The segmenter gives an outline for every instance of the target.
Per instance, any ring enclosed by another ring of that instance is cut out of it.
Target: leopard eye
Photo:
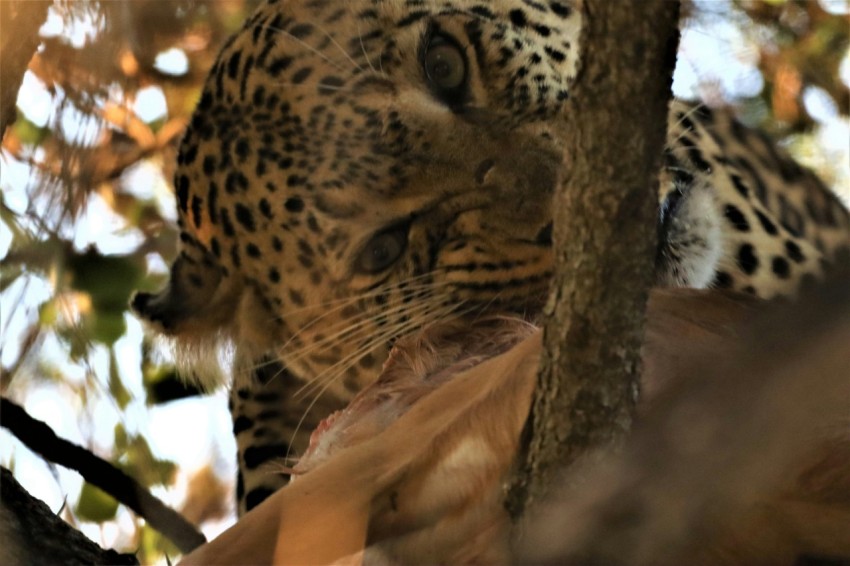
[[[443,34],[437,34],[430,39],[424,54],[423,63],[425,74],[429,82],[439,95],[452,97],[457,95],[462,89],[466,82],[467,68],[466,59],[461,49],[454,40]]]
[[[357,258],[356,268],[360,273],[373,274],[381,272],[393,264],[401,255],[406,247],[407,242],[408,226],[394,228],[378,234],[371,239]]]

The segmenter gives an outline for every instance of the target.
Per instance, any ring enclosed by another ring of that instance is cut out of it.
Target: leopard
[[[305,451],[309,430],[375,379],[395,339],[435,322],[500,310],[534,319],[545,306],[553,270],[552,199],[565,166],[563,117],[578,72],[582,6],[575,0],[346,0],[267,0],[224,45],[211,69],[179,149],[174,180],[180,247],[163,291],[136,293],[131,307],[150,327],[178,343],[182,373],[209,387],[228,382],[239,471],[236,490],[240,515],[255,507],[288,481],[279,462]],[[658,180],[656,277],[658,286],[726,289],[762,298],[791,297],[850,256],[850,216],[841,202],[814,173],[795,162],[763,133],[743,126],[729,110],[676,99],[669,107],[667,139]]]

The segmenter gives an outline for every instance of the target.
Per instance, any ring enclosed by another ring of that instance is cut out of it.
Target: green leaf
[[[76,289],[89,294],[96,309],[123,312],[126,308],[130,295],[144,275],[144,269],[139,258],[130,255],[126,256],[108,256],[100,254],[96,249],[90,248],[82,254],[73,254],[68,260],[67,269],[72,275],[72,286]]]
[[[140,533],[139,547],[137,552],[137,556],[142,563],[153,563],[164,555],[173,557],[181,554],[179,550],[170,540],[154,529],[148,523],[140,527]]]
[[[135,478],[138,482],[146,487],[154,485],[169,485],[173,482],[177,466],[172,461],[156,459],[153,455],[147,441],[144,437],[136,435],[130,437],[128,444],[117,465],[126,473]]]
[[[110,346],[123,336],[126,331],[126,322],[123,315],[123,311],[116,313],[105,309],[102,311],[94,312],[89,315],[89,331],[93,339]]]
[[[127,390],[122,381],[118,369],[118,362],[113,348],[110,348],[109,378],[108,383],[109,390],[111,395],[123,411],[132,398],[130,394]]]
[[[85,482],[82,488],[79,500],[75,508],[75,512],[78,517],[84,520],[99,523],[112,519],[116,514],[118,506],[118,502],[111,496],[97,487]]]
[[[129,443],[129,438],[123,423],[120,422],[115,425],[114,430],[114,448],[117,453],[122,453],[126,450]]]
[[[30,145],[37,145],[41,143],[50,131],[47,127],[40,127],[28,120],[22,112],[18,111],[17,118],[13,126],[14,131],[16,136],[22,143]]]
[[[41,304],[39,308],[39,324],[46,327],[50,327],[54,326],[58,318],[58,311],[56,303],[54,300],[48,300]]]

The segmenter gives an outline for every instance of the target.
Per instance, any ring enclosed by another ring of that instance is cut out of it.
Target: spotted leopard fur
[[[544,302],[552,268],[550,200],[563,160],[560,117],[576,70],[580,11],[572,1],[388,0],[270,0],[227,42],[213,67],[181,147],[176,178],[181,247],[168,287],[158,295],[138,294],[134,309],[166,335],[176,336],[197,378],[211,382],[202,366],[211,345],[234,344],[232,404],[241,471],[237,488],[241,512],[255,506],[286,480],[269,463],[304,450],[307,430],[375,377],[395,337],[437,319],[499,309],[534,314]],[[665,167],[660,174],[658,276],[660,285],[728,288],[764,297],[793,294],[801,284],[821,276],[830,263],[848,256],[848,212],[813,174],[795,164],[759,134],[743,128],[727,113],[676,101],[672,106]]]

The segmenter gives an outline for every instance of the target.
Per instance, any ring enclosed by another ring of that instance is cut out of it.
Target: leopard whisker
[[[364,71],[363,67],[356,62],[351,56],[335,39],[325,28],[317,24],[315,24],[320,31],[326,35],[326,36],[352,64],[360,71]]]
[[[278,27],[264,24],[264,27],[276,33],[278,33],[284,37],[292,40],[309,50],[336,68],[341,71],[345,71],[346,69],[338,63],[327,56],[316,48],[303,41],[286,30]]]
[[[366,297],[383,293],[393,290],[398,289],[398,285],[393,285],[386,288],[377,293],[363,295],[359,295],[344,303],[332,309],[326,311],[321,315],[312,319],[307,323],[299,328],[283,345],[279,347],[278,351],[284,352],[290,343],[307,330],[313,327],[320,321],[342,310],[346,307],[355,302]],[[414,286],[407,286],[403,287],[403,291],[411,291],[415,298],[422,298],[420,295],[433,291],[435,288],[448,285],[448,282],[439,282],[438,284],[430,283]],[[351,320],[344,320],[334,325],[331,325],[328,329],[330,332],[341,325],[351,324]],[[397,300],[405,301],[407,297],[400,297]]]
[[[342,320],[328,326],[325,332],[334,332],[334,334],[327,335],[322,338],[311,343],[310,346],[320,346],[332,342],[337,338],[356,329],[369,322],[374,322],[373,317],[365,317],[359,321],[348,319]],[[382,313],[382,317],[394,314],[399,307],[388,306]],[[426,299],[428,295],[428,290],[422,290],[413,296],[417,299]],[[293,341],[290,339],[282,346],[277,350],[279,354],[284,355],[288,346]],[[306,328],[306,326],[300,330],[298,334]],[[398,300],[403,301],[404,297]],[[316,318],[311,324],[315,322]]]
[[[338,92],[351,91],[351,87],[347,85],[336,86],[324,84],[319,84],[317,89],[321,91],[334,92]],[[285,87],[287,86],[297,88],[303,88],[304,85],[285,81],[279,81],[274,83],[275,86],[280,87]]]
[[[701,103],[695,105],[686,112],[681,118],[677,120],[675,124],[671,124],[668,128],[668,131],[671,131],[677,126],[683,123],[687,119],[701,111],[706,106]],[[688,132],[688,130],[683,130],[675,139],[669,140],[667,142],[666,148],[671,148],[683,138]]]
[[[426,315],[419,317],[409,318],[398,323],[381,332],[378,336],[372,338],[353,352],[328,368],[295,393],[296,397],[301,395],[303,389],[305,395],[315,390],[315,386],[323,382],[332,383],[354,363],[374,347],[394,337],[400,336],[413,329],[422,327],[433,321],[443,317],[460,307],[463,303],[436,303],[438,311],[434,309],[434,304],[426,304],[424,309],[419,308],[406,315]]]
[[[304,396],[316,390],[316,385],[322,385],[308,406],[303,412],[286,446],[292,446],[307,416],[321,397],[334,382],[338,376],[343,374],[357,359],[391,336],[423,324],[420,320],[413,320],[391,329],[365,343],[362,347],[322,373],[326,374],[345,361],[345,365],[336,371],[328,379],[323,379],[321,375],[312,381],[313,387],[308,391],[304,392]],[[434,313],[434,317],[442,317],[451,313],[451,311],[460,307],[462,303],[455,303],[444,307],[443,312]],[[307,384],[294,394],[298,397],[308,384]],[[288,449],[285,458],[290,459],[290,449]],[[347,363],[350,358],[354,358],[353,362]],[[325,380],[324,386],[320,383]]]
[[[283,354],[290,343],[299,335],[310,327],[314,326],[320,321],[362,298],[387,292],[396,289],[413,292],[414,297],[420,299],[427,299],[427,294],[439,288],[449,286],[449,282],[440,282],[436,283],[430,282],[410,286],[409,282],[423,279],[427,274],[419,276],[413,277],[385,286],[374,292],[338,300],[330,301],[314,306],[294,310],[289,313],[317,309],[329,304],[338,303],[342,304],[316,317],[300,328],[298,332],[277,349],[279,353]],[[297,351],[294,358],[287,360],[290,364],[303,358],[305,354],[313,351],[333,340],[322,340],[309,345],[302,351]],[[336,338],[345,333],[345,329],[355,324],[360,326],[373,319],[366,319],[360,322],[348,320],[341,321],[328,327],[329,332],[344,327],[342,331],[337,333]],[[274,362],[276,360],[266,360],[243,368],[247,372],[252,372]],[[388,303],[385,313],[390,314],[395,314],[397,310],[393,303]],[[394,297],[396,303],[404,302],[408,297]],[[275,379],[279,374],[269,379]]]
[[[369,317],[352,324],[347,321],[343,321],[344,328],[335,334],[312,343],[303,349],[298,351],[296,355],[286,357],[288,363],[296,362],[302,359],[316,350],[324,347],[335,342],[342,344],[357,338],[362,334],[368,334],[372,329],[371,323],[375,322],[374,318]],[[420,310],[426,310],[430,307],[430,303],[423,302],[411,308],[408,304],[403,303],[388,309],[381,315],[385,317],[392,315],[401,316],[407,316],[416,313]],[[338,340],[341,336],[345,336],[345,341]],[[428,299],[427,295],[419,298],[422,299]],[[284,353],[280,352],[280,356],[284,357]],[[336,325],[337,328],[342,325]]]
[[[361,50],[370,68],[373,72],[378,73],[379,71],[375,69],[375,68],[370,59],[364,44],[362,34],[362,30],[360,26],[360,22],[358,19],[357,26],[358,38]],[[382,77],[386,77],[386,76],[381,68],[380,74]]]
[[[303,423],[309,413],[321,397],[334,382],[341,375],[352,365],[348,364],[333,373],[335,374],[324,379],[325,383],[316,393],[308,406],[304,411],[295,428],[287,445],[291,447]],[[463,303],[453,303],[455,304],[446,305],[439,311],[434,313],[434,319],[440,318],[444,318],[461,307]],[[408,324],[403,325],[403,329],[398,328],[394,331],[404,333],[413,328],[423,326],[427,324],[420,321],[408,321]],[[361,352],[370,350],[377,344],[373,341],[360,350]],[[473,311],[475,307],[464,310],[456,315],[461,316],[467,313]],[[286,455],[286,459],[290,459],[290,451],[288,450]]]
[[[355,302],[361,299],[373,297],[397,288],[406,289],[415,289],[416,287],[407,284],[411,282],[417,282],[440,272],[435,270],[397,282],[389,283],[375,289],[370,290],[364,293],[325,301],[312,305],[290,310],[275,314],[270,320],[280,320],[291,315],[311,310],[324,308],[335,304]],[[422,286],[436,284],[432,282],[421,283]]]

